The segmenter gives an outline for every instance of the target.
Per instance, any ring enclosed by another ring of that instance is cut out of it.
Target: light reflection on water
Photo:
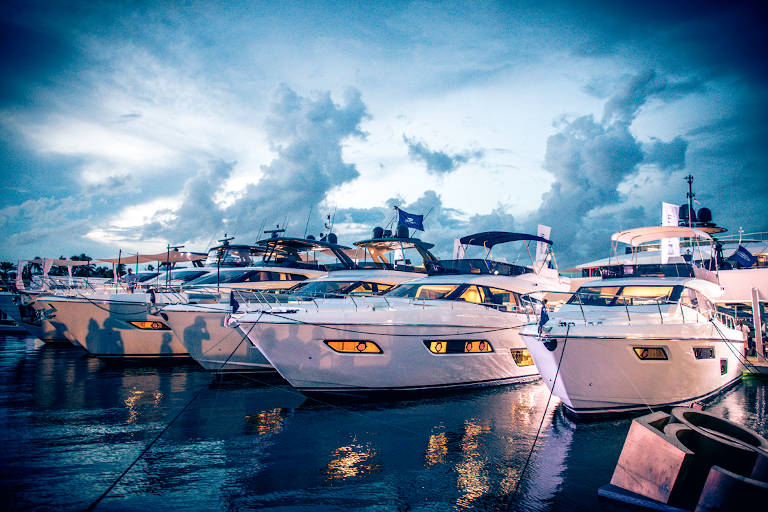
[[[105,364],[72,347],[43,345],[36,341],[0,337],[0,489],[9,509],[83,509],[99,496],[200,390],[200,394],[98,507],[136,509],[173,505],[184,509],[335,510],[616,510],[616,505],[597,500],[596,488],[608,482],[630,423],[628,419],[576,424],[563,415],[556,399],[544,416],[548,390],[541,382],[427,398],[356,404],[320,403],[308,400],[277,379],[260,382],[234,378],[219,382],[193,365],[167,366]],[[768,430],[765,382],[748,381],[713,402],[709,409],[765,434]],[[545,419],[537,446],[516,493],[520,473],[543,415]]]

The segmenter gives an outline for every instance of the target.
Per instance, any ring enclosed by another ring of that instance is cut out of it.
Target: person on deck
[[[129,268],[127,274],[124,279],[125,282],[128,289],[129,293],[134,293],[134,290],[138,281],[138,276],[132,273],[134,272]]]
[[[549,316],[547,310],[547,300],[543,298],[542,302],[538,327],[538,332],[540,335],[544,326],[549,320]]]

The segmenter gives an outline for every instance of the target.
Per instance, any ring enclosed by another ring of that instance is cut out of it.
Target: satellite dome
[[[690,222],[696,222],[697,219],[695,210],[690,207],[690,216],[689,213],[689,204],[680,205],[679,213],[679,217],[680,221],[685,221],[684,225],[687,224],[690,218]]]
[[[706,223],[710,223],[712,220],[712,214],[710,209],[705,207],[704,207],[698,210],[698,218],[699,222]]]

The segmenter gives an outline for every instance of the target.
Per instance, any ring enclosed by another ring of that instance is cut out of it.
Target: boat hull
[[[146,303],[92,298],[52,297],[41,297],[36,302],[36,306],[45,309],[54,308],[52,320],[64,326],[64,336],[74,344],[99,357],[128,357],[132,358],[181,357],[188,357],[187,350],[169,327],[161,330],[141,329],[128,322],[158,322],[164,325],[164,321],[158,314],[150,314]]]
[[[431,314],[431,322],[407,323],[398,322],[400,315],[357,312],[353,322],[324,323],[317,318],[311,323],[289,320],[267,313],[257,322],[245,322],[238,328],[264,355],[280,374],[295,387],[305,392],[317,393],[386,392],[422,391],[496,385],[534,379],[539,376],[535,365],[518,366],[511,351],[525,349],[517,327],[511,325],[523,323],[510,313],[499,313],[507,322],[459,324],[463,314],[459,311],[450,310]],[[471,353],[432,353],[425,342],[431,341],[487,341],[493,348],[493,352]],[[375,343],[382,353],[340,353],[329,347],[328,341],[366,341]]]
[[[623,413],[687,404],[709,398],[737,382],[741,377],[743,369],[740,352],[744,347],[734,336],[725,340],[711,324],[666,325],[663,339],[653,336],[653,331],[658,335],[658,326],[632,327],[619,334],[619,328],[602,328],[598,337],[593,328],[574,326],[567,328],[560,326],[540,337],[536,333],[536,326],[525,326],[522,331],[522,336],[546,384],[571,412],[581,416]],[[651,349],[649,353],[666,354],[667,359],[642,359],[634,349]]]
[[[206,370],[232,372],[275,372],[274,368],[257,348],[236,328],[227,326],[229,305],[224,305],[221,311],[216,311],[217,305],[210,304],[204,307],[179,310],[165,309],[160,314],[167,322],[192,358]]]

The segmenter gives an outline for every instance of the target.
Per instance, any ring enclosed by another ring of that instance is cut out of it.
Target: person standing
[[[124,279],[129,292],[130,293],[134,293],[134,290],[138,281],[138,276],[133,273],[132,269],[129,268],[127,274]]]
[[[749,328],[746,321],[740,321],[740,329],[743,333],[744,353],[745,357],[750,355],[749,342]]]

